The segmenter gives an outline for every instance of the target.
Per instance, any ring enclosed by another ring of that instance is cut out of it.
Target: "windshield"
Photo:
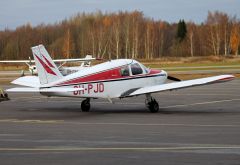
[[[131,64],[131,67],[132,75],[142,74],[143,72],[142,68],[141,67],[138,63],[133,63],[135,64]]]
[[[143,69],[145,72],[145,73],[149,73],[150,69],[149,71],[149,68],[148,68],[142,64],[140,64]]]

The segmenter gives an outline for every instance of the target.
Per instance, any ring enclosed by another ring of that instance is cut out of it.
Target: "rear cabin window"
[[[126,66],[121,67],[120,72],[121,72],[121,76],[129,76],[129,68],[126,64]]]
[[[143,71],[141,67],[138,63],[134,63],[136,64],[131,64],[131,67],[132,75],[143,74]]]

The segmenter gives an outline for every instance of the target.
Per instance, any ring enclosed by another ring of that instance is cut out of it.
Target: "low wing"
[[[31,92],[29,93],[34,92],[72,92],[84,90],[84,88],[68,88],[56,87],[53,87],[49,88],[12,88],[5,90],[8,92],[22,92],[26,93]]]
[[[214,83],[229,81],[234,79],[235,77],[232,75],[219,75],[221,76],[216,76],[204,78],[197,79],[184,81],[178,82],[170,83],[159,85],[151,86],[140,88],[131,89],[128,91],[124,92],[121,96],[122,97],[127,97],[139,95],[151,93],[161,92],[164,91],[177,89],[190,87],[204,85]]]

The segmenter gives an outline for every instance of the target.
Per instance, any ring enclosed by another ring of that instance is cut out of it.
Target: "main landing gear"
[[[159,111],[159,106],[157,101],[152,97],[151,96],[150,94],[146,94],[146,104],[147,108],[151,111],[149,112],[155,113]]]
[[[145,103],[150,112],[155,113],[159,111],[159,106],[157,101],[152,97],[151,96],[150,94],[146,94],[146,101]],[[86,98],[88,99],[83,100],[81,104],[81,108],[83,112],[89,112],[91,106],[90,105],[90,98]]]
[[[86,98],[88,99],[83,100],[81,104],[81,108],[83,112],[89,112],[90,108],[90,98]]]

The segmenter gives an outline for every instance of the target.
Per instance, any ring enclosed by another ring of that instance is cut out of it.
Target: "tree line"
[[[240,20],[234,16],[230,16],[225,13],[217,11],[208,13],[206,20],[202,24],[197,24],[193,22],[186,22],[182,19],[177,23],[171,23],[146,17],[141,11],[125,12],[120,11],[116,13],[104,13],[98,11],[93,13],[80,13],[62,21],[54,24],[43,24],[33,27],[29,24],[18,27],[14,30],[6,29],[0,32],[0,59],[27,59],[31,54],[30,47],[40,44],[45,45],[47,49],[54,58],[70,58],[83,57],[88,54],[92,54],[95,57],[107,59],[127,58],[144,59],[150,59],[164,57],[207,56],[211,55],[222,56],[238,55],[240,44]]]

